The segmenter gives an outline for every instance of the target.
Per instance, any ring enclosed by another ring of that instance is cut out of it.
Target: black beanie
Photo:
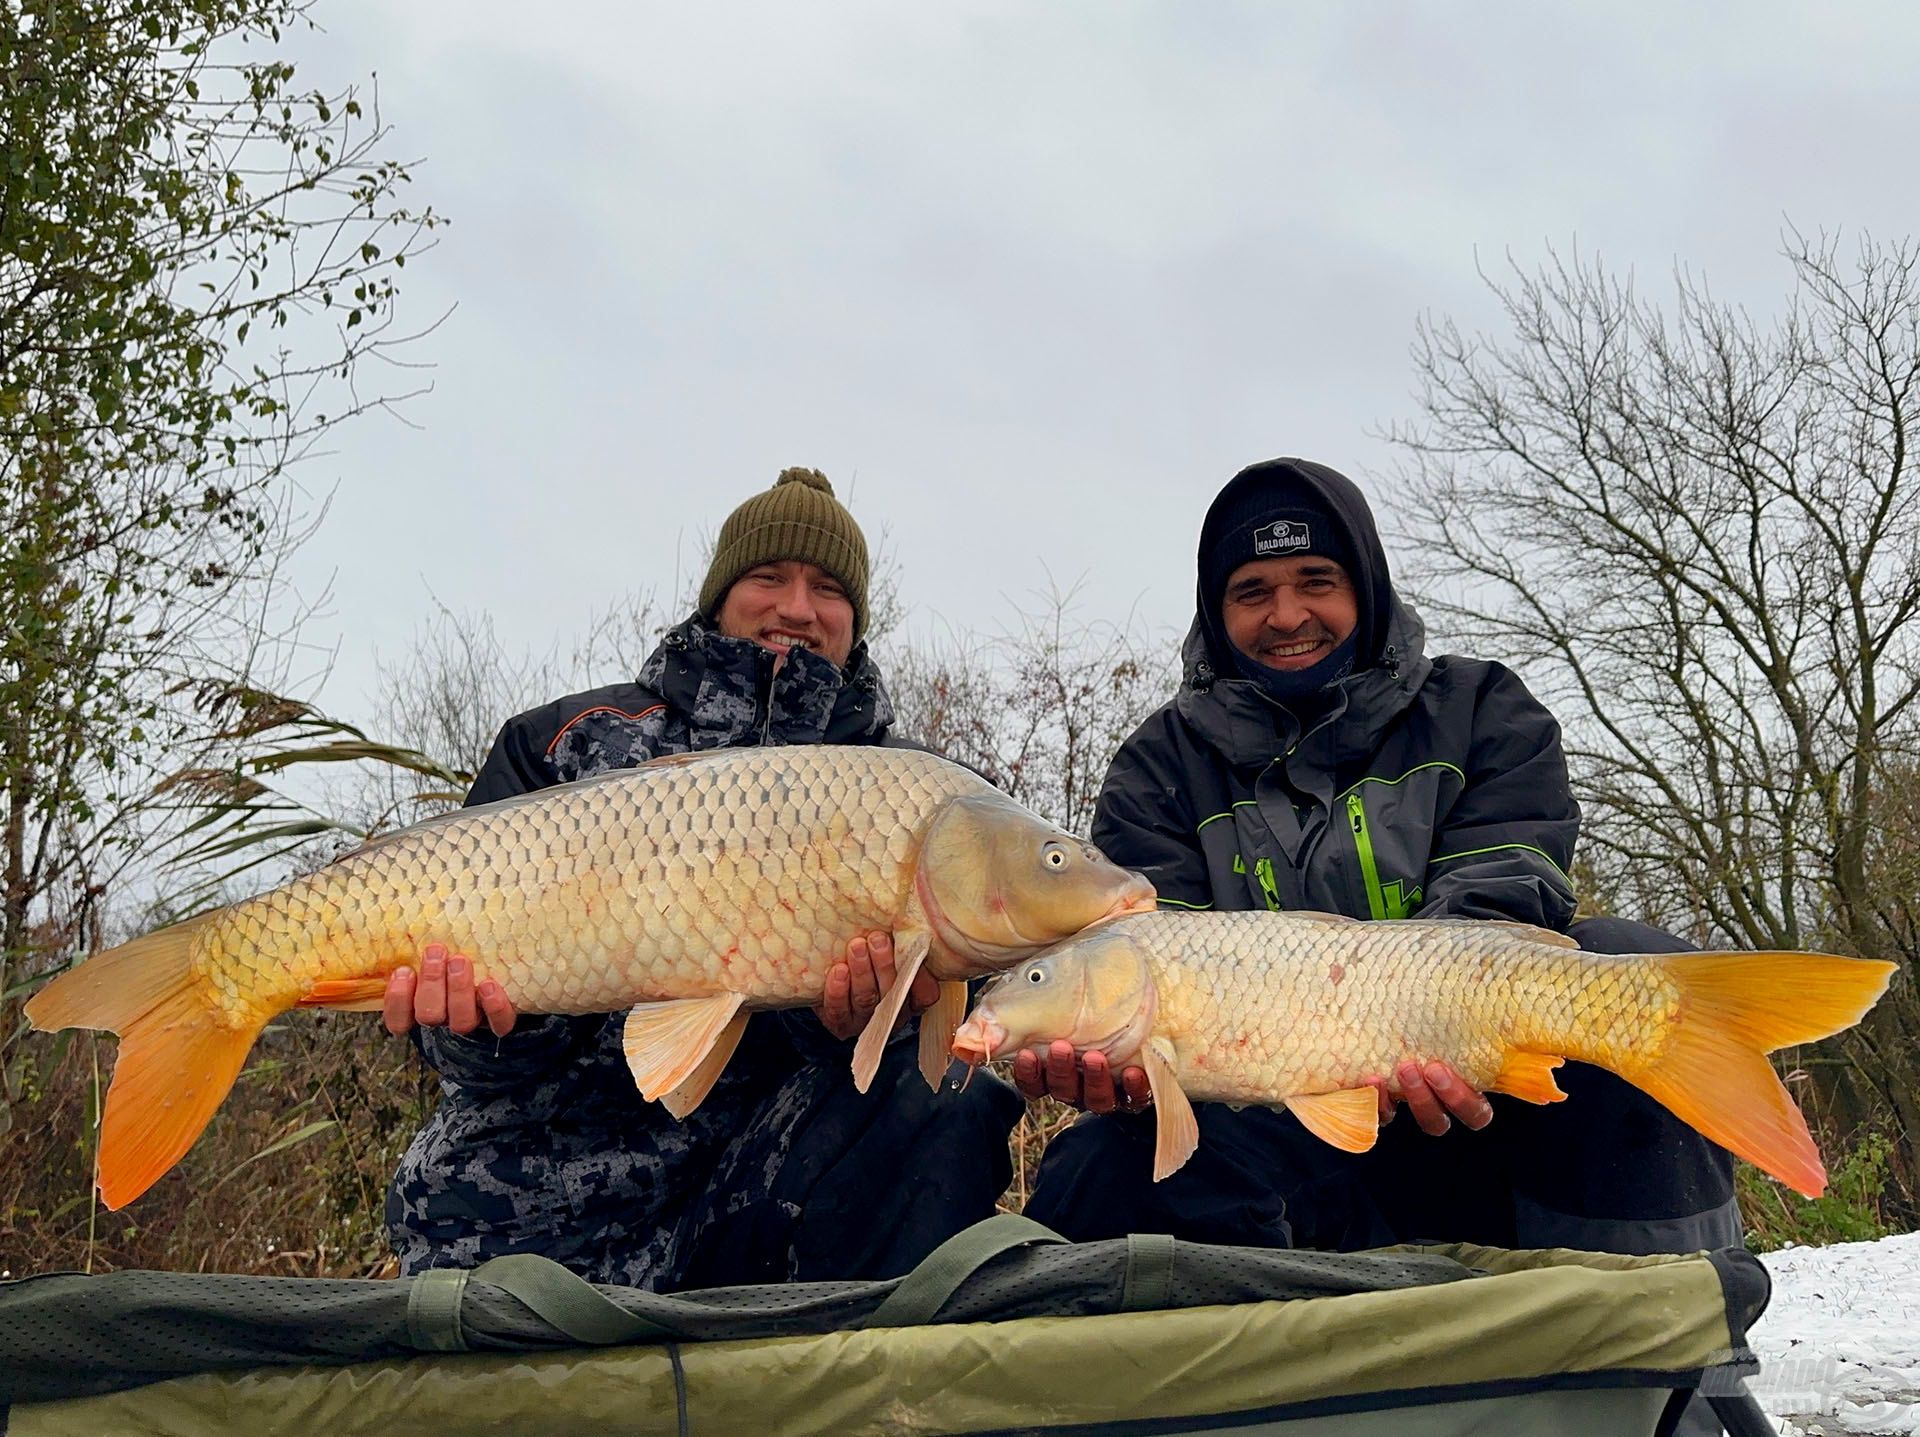
[[[1229,496],[1220,510],[1209,514],[1202,546],[1200,582],[1217,605],[1233,572],[1243,564],[1259,560],[1311,554],[1335,560],[1352,576],[1356,570],[1352,537],[1323,495],[1306,485],[1287,486],[1248,486]]]
[[[1218,493],[1204,520],[1198,547],[1197,607],[1216,669],[1225,674],[1235,673],[1234,648],[1225,632],[1220,610],[1228,578],[1239,565],[1261,559],[1313,554],[1340,562],[1354,584],[1357,602],[1356,667],[1378,663],[1393,595],[1388,569],[1370,508],[1356,485],[1337,471],[1312,461],[1288,458],[1265,461],[1245,468]]]

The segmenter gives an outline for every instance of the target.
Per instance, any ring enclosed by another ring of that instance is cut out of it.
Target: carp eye
[[[1064,847],[1057,843],[1049,843],[1044,850],[1044,862],[1051,868],[1057,871],[1065,868],[1068,863],[1068,856]]]
[[[1027,978],[1030,984],[1040,984],[1045,982],[1047,976],[1044,970],[1037,968],[1028,970]]]

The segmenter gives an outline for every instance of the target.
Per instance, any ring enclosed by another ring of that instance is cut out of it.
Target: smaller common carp
[[[1401,1060],[1446,1060],[1472,1085],[1540,1104],[1563,1099],[1552,1072],[1568,1057],[1603,1067],[1644,1090],[1709,1138],[1809,1197],[1823,1192],[1827,1176],[1803,1117],[1764,1054],[1826,1037],[1859,1021],[1888,985],[1893,963],[1797,952],[1737,952],[1623,956],[1586,955],[1565,935],[1520,924],[1468,919],[1374,922],[1310,913],[1158,913],[1112,920],[1011,968],[992,982],[955,1038],[953,1053],[972,1064],[1061,1039],[1147,1071],[1158,1117],[1154,1179],[1161,1180],[1184,1164],[1199,1141],[1190,1099],[1288,1108],[1313,1134],[1346,1151],[1366,1151],[1376,1140],[1379,1099],[1369,1080],[1388,1079]]]

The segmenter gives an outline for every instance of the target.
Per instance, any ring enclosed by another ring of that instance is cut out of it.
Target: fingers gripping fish
[[[1199,1142],[1190,1099],[1285,1107],[1319,1138],[1347,1151],[1365,1151],[1376,1141],[1379,1097],[1370,1083],[1406,1059],[1448,1061],[1474,1086],[1540,1103],[1563,1099],[1552,1072],[1568,1057],[1604,1067],[1644,1090],[1705,1135],[1810,1197],[1824,1190],[1826,1174],[1803,1118],[1764,1054],[1821,1038],[1857,1023],[1884,990],[1895,965],[1871,960],[1787,952],[1590,956],[1564,935],[1520,924],[1475,920],[1360,922],[1329,914],[1160,913],[1117,920],[1024,962],[993,981],[955,1037],[954,1053],[972,1064],[1060,1039],[1146,1069],[1158,1114],[1154,1180],[1178,1170]]]
[[[965,979],[1001,969],[1107,916],[1152,908],[1152,885],[1011,801],[964,768],[918,750],[838,745],[739,749],[678,756],[430,820],[380,838],[312,875],[99,954],[45,986],[26,1006],[36,1028],[105,1028],[122,1036],[101,1132],[100,1189],[110,1208],[125,1206],[178,1160],[212,1117],[266,1022],[293,1006],[378,1010],[389,974],[434,941],[473,957],[476,980],[496,979],[522,1012],[579,1013],[631,1010],[623,1038],[640,1091],[683,1117],[706,1096],[734,1051],[751,1010],[819,1003],[831,967],[858,933],[891,930],[898,952],[896,980],[855,1046],[855,1082],[867,1088],[915,975],[924,969],[940,980],[940,999],[921,1019],[921,1069],[937,1085],[966,1002]]]

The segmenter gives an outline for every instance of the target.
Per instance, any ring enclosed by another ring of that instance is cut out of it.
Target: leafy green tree
[[[0,0],[0,1001],[53,957],[91,944],[101,897],[150,821],[154,773],[206,760],[222,720],[195,707],[195,686],[248,680],[272,644],[262,619],[275,565],[302,533],[286,472],[332,425],[405,396],[367,388],[366,362],[406,338],[393,332],[398,271],[429,244],[437,216],[402,202],[410,179],[370,98],[301,88],[282,42],[309,7],[284,0]],[[13,1066],[0,1061],[0,1101],[13,1093]]]

